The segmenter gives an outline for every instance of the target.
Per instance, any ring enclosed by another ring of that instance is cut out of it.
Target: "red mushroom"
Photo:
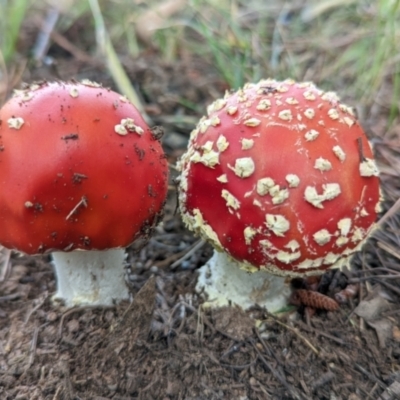
[[[167,164],[162,148],[137,110],[127,99],[112,91],[90,81],[81,82],[33,84],[17,92],[0,110],[0,244],[30,254],[53,253],[58,289],[55,297],[63,299],[67,305],[86,303],[93,304],[110,304],[115,300],[127,298],[129,293],[124,280],[124,248],[140,237],[148,235],[159,219],[167,192]]]
[[[257,302],[275,310],[285,304],[290,292],[284,278],[318,274],[333,266],[338,267],[363,244],[374,224],[379,206],[379,184],[378,173],[368,141],[359,123],[350,108],[341,103],[335,93],[321,91],[310,82],[296,83],[290,79],[280,82],[270,79],[251,84],[214,102],[208,109],[208,116],[202,118],[191,136],[188,150],[180,160],[180,208],[187,227],[212,243],[216,251],[212,259],[201,269],[198,288],[208,293],[210,299],[216,298],[216,304],[224,304],[230,300],[246,308]],[[245,271],[261,271],[249,277]]]

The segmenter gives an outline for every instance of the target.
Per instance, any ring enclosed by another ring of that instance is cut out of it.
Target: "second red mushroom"
[[[273,311],[285,305],[289,292],[285,277],[320,274],[328,268],[341,265],[362,246],[374,224],[379,208],[379,179],[371,148],[362,128],[350,108],[342,103],[334,92],[324,92],[311,83],[297,83],[291,80],[277,81],[269,79],[248,85],[234,93],[229,93],[209,106],[207,116],[202,118],[191,136],[188,150],[180,160],[180,206],[184,221],[189,228],[210,242],[216,250],[213,257],[200,272],[198,288],[208,294],[209,300],[221,305],[231,301],[246,308],[257,302]],[[257,272],[249,276],[245,271]]]

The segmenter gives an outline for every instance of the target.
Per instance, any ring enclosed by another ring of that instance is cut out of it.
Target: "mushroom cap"
[[[0,243],[4,246],[31,254],[60,250],[69,251],[79,249],[90,250],[94,249],[101,250],[129,245],[139,236],[147,234],[158,221],[164,204],[167,191],[168,166],[160,143],[156,139],[136,108],[123,96],[90,81],[64,83],[60,82],[33,84],[17,92],[0,110]]]
[[[379,209],[379,179],[371,148],[362,128],[350,108],[341,103],[335,93],[322,91],[309,82],[299,83],[289,80],[279,82],[269,79],[248,85],[234,93],[228,93],[208,107],[208,116],[202,118],[191,135],[188,149],[178,164],[181,174],[179,187],[181,212],[186,226],[211,242],[216,249],[224,251],[241,263],[241,267],[249,270],[266,269],[275,274],[294,276],[317,274],[333,265],[337,266],[348,256],[358,250],[373,226]]]

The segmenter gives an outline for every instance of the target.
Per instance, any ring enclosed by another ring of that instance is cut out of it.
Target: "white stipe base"
[[[52,254],[57,283],[57,291],[52,300],[62,300],[68,308],[77,305],[111,305],[123,299],[129,299],[129,292],[125,280],[125,273],[124,269],[125,253],[125,249],[112,249],[103,251],[83,251],[61,252],[53,252]]]
[[[199,276],[196,289],[199,293],[204,293],[207,297],[207,301],[204,306],[215,308],[224,306],[230,304],[235,304],[246,310],[256,304],[266,308],[270,312],[276,312],[287,306],[291,290],[286,278],[273,275],[265,271],[259,271],[252,273],[245,271],[239,267],[239,263],[233,260],[224,253],[214,251],[212,258],[202,267],[199,270]]]

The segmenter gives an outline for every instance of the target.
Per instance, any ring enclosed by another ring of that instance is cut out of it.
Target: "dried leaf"
[[[382,313],[390,308],[390,303],[378,293],[377,293],[375,297],[371,299],[361,301],[358,306],[354,309],[355,314],[367,321],[372,321],[378,319]]]
[[[379,400],[395,400],[400,398],[400,382],[396,381],[395,381],[386,389],[378,399]]]
[[[367,322],[369,326],[373,328],[376,332],[378,339],[380,348],[385,348],[386,346],[386,340],[392,338],[393,332],[393,324],[390,320],[386,319],[378,319],[380,320],[373,321],[369,321]]]
[[[172,16],[181,10],[187,4],[186,0],[169,0],[159,4],[153,8],[148,10],[140,16],[136,22],[135,26],[137,34],[145,43],[151,44],[151,39],[154,33],[158,30],[166,26],[166,21]]]
[[[393,339],[396,340],[398,342],[400,342],[400,328],[397,326],[393,326],[393,333],[392,331]]]

